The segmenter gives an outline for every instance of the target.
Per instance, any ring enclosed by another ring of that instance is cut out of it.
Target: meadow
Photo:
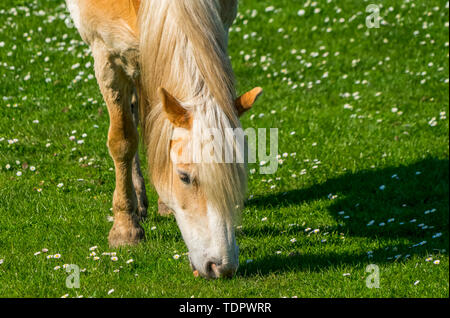
[[[241,0],[238,18],[231,29],[229,49],[240,93],[261,85],[265,92],[251,111],[242,118],[243,127],[279,128],[279,168],[273,176],[259,174],[260,163],[249,165],[249,197],[236,233],[240,251],[240,268],[233,279],[206,280],[192,276],[185,246],[174,218],[157,216],[157,195],[146,180],[150,204],[148,220],[143,224],[147,240],[136,247],[113,249],[108,247],[107,236],[111,226],[111,202],[114,185],[113,163],[106,146],[109,118],[95,79],[89,48],[82,41],[73,25],[63,0],[2,0],[0,4],[0,297],[313,297],[449,297],[449,2],[434,0],[393,0],[377,1]],[[66,288],[66,264],[76,264],[81,269],[80,288]],[[379,4],[382,20],[378,28],[368,28],[366,22],[368,4]],[[365,267],[374,263],[379,271],[379,288],[368,288],[366,282],[371,274]]]

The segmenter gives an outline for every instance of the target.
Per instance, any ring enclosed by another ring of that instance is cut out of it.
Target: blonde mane
[[[228,29],[236,14],[237,0],[149,0],[142,2],[138,20],[140,39],[140,115],[143,135],[146,145],[150,176],[155,184],[168,184],[171,178],[172,165],[169,154],[172,135],[174,128],[163,113],[157,90],[159,86],[163,87],[177,98],[183,106],[194,114],[193,136],[201,142],[192,143],[195,151],[201,151],[200,146],[206,142],[203,132],[211,128],[218,130],[222,135],[225,147],[231,147],[234,152],[239,152],[233,140],[225,134],[225,129],[241,127],[234,105],[235,95],[235,84],[233,70],[227,53]],[[236,207],[242,208],[247,182],[244,164],[234,163],[199,163],[196,167],[200,185],[208,198],[220,211],[237,211]],[[216,160],[222,162],[219,153]]]

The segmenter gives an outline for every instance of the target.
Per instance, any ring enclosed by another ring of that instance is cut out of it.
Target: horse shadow
[[[275,194],[257,196],[247,202],[247,207],[262,209],[285,209],[317,200],[330,200],[330,195],[339,194],[327,208],[327,212],[336,220],[337,225],[326,228],[329,233],[344,233],[345,237],[361,238],[365,241],[376,242],[376,248],[370,247],[366,250],[359,248],[354,252],[345,247],[341,251],[337,248],[332,252],[316,241],[306,241],[306,245],[317,244],[314,253],[308,252],[309,247],[299,247],[300,251],[279,255],[273,254],[254,259],[251,263],[241,264],[238,275],[243,276],[266,275],[300,270],[321,271],[327,268],[345,265],[360,266],[367,264],[379,264],[404,260],[415,255],[425,256],[432,251],[448,254],[449,238],[448,232],[449,218],[449,159],[427,158],[410,165],[360,171],[343,175],[309,187]],[[286,226],[276,225],[250,225],[243,228],[242,235],[253,237],[259,236],[274,237],[286,230]],[[303,228],[289,230],[293,233],[305,233]],[[390,245],[395,241],[395,246]]]

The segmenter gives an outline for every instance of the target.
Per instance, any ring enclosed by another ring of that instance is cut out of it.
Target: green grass
[[[148,240],[136,247],[113,250],[108,247],[107,236],[112,223],[108,222],[114,185],[113,164],[105,145],[109,119],[93,74],[92,58],[75,29],[66,27],[67,12],[61,0],[3,0],[0,6],[0,198],[0,297],[59,297],[63,295],[92,297],[449,297],[449,187],[449,88],[448,9],[443,1],[374,1],[383,4],[381,14],[387,23],[376,29],[367,29],[365,22],[367,1],[318,1],[316,6],[304,7],[306,1],[283,0],[273,1],[241,0],[240,14],[230,34],[230,53],[241,93],[255,86],[262,86],[266,91],[252,111],[242,119],[244,127],[279,128],[279,152],[282,161],[276,175],[259,175],[257,165],[250,165],[256,172],[249,178],[249,197],[237,235],[241,253],[239,271],[234,279],[211,281],[194,278],[189,268],[185,246],[174,219],[156,216],[157,196],[148,186],[150,218],[143,224]],[[65,288],[67,272],[53,267],[77,263],[83,270],[80,289]],[[380,267],[380,288],[368,289],[365,283],[369,274],[365,270],[370,263]],[[97,253],[116,251],[119,260],[113,263],[107,255],[93,261],[89,249],[98,245]],[[46,254],[61,253],[61,259],[47,259]],[[50,251],[35,256],[44,247]],[[275,4],[275,11],[265,9]],[[302,8],[306,15],[296,14]],[[177,261],[174,254],[182,255]]]

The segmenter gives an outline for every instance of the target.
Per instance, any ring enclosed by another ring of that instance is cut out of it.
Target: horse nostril
[[[227,278],[232,278],[236,270],[232,267],[228,266],[222,266],[220,270],[220,277]]]
[[[216,273],[215,268],[216,270],[216,266],[213,262],[209,261],[206,264],[206,272],[209,277],[214,277],[212,278],[216,277]]]
[[[236,273],[237,268],[238,267],[230,263],[228,263],[216,262],[212,260],[213,261],[208,261],[205,265],[205,276],[208,278],[232,278],[235,273]]]
[[[227,264],[223,265],[222,264],[218,265],[212,262],[208,262],[207,267],[209,277],[214,278],[230,278],[234,275],[235,271],[235,270],[233,266],[225,265]]]

